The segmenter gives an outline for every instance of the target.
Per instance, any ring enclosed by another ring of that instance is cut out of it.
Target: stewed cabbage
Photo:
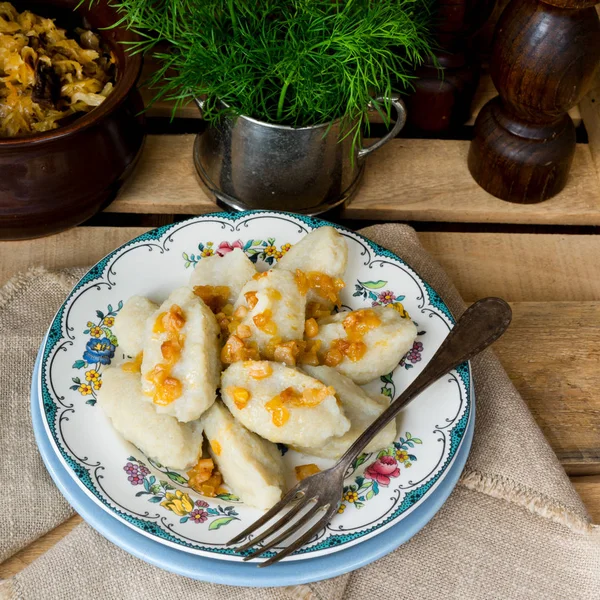
[[[97,34],[89,30],[77,29],[73,32],[78,40],[67,34],[66,30],[59,28],[52,19],[41,17],[29,11],[19,13],[10,2],[0,2],[0,138],[25,136],[54,129],[69,122],[69,118],[88,112],[103,102],[113,88],[116,66],[116,59]]]

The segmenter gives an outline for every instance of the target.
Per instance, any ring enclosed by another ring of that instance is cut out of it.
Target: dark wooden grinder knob
[[[493,81],[500,95],[487,103],[478,115],[468,157],[469,170],[478,184],[490,193],[502,199],[519,203],[534,203],[543,201],[559,193],[565,186],[575,150],[575,128],[567,112],[580,101],[590,87],[600,59],[600,23],[594,6],[598,0],[511,0],[496,26],[490,69]]]

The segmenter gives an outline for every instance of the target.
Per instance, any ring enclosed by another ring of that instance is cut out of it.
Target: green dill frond
[[[204,115],[210,121],[223,111],[222,101],[230,113],[249,116],[266,122],[301,127],[344,119],[353,124],[348,134],[357,136],[356,129],[365,119],[369,103],[376,96],[388,96],[409,86],[416,66],[431,54],[431,39],[427,28],[430,20],[429,0],[111,0],[120,17],[119,23],[136,32],[141,40],[132,45],[132,51],[151,53],[161,66],[148,84],[156,90],[155,98],[173,101],[178,106],[194,97],[207,98]],[[375,107],[386,120],[390,118],[391,104],[385,101]]]

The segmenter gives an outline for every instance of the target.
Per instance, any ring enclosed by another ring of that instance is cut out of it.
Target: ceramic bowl
[[[144,105],[135,87],[141,68],[141,56],[127,54],[121,42],[135,40],[134,34],[121,28],[101,30],[115,22],[116,14],[105,2],[83,3],[78,8],[79,0],[51,0],[42,2],[13,2],[18,10],[28,9],[40,15],[55,18],[60,25],[68,29],[82,25],[93,28],[108,42],[117,59],[117,79],[114,89],[103,104],[65,126],[52,131],[21,138],[0,139],[0,239],[22,239],[55,233],[81,223],[110,203],[124,180],[130,173],[140,153],[144,139],[143,118],[138,114]]]

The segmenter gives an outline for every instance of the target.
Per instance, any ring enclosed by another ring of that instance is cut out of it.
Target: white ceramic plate
[[[242,247],[261,271],[270,267],[287,248],[313,229],[330,223],[285,213],[254,212],[248,213],[207,215],[151,231],[112,252],[89,271],[69,295],[50,327],[43,353],[40,387],[41,410],[50,441],[63,464],[80,487],[104,510],[156,541],[195,554],[236,561],[243,558],[224,544],[262,514],[229,494],[213,499],[202,497],[187,486],[187,475],[155,464],[115,433],[95,401],[103,370],[120,350],[110,327],[124,300],[137,293],[160,303],[174,287],[186,284],[194,265],[206,255]],[[470,420],[473,399],[469,364],[465,364],[436,383],[400,414],[397,443],[379,453],[360,456],[344,488],[344,499],[338,515],[312,541],[286,560],[296,560],[333,553],[374,536],[399,522],[431,495],[454,461]],[[401,303],[418,325],[419,335],[414,347],[393,372],[365,387],[394,396],[407,386],[434,353],[455,321],[435,291],[399,258],[357,234],[337,226],[349,245],[349,262],[341,301],[351,309],[393,302]],[[314,462],[325,468],[328,462],[281,449],[289,466]]]

